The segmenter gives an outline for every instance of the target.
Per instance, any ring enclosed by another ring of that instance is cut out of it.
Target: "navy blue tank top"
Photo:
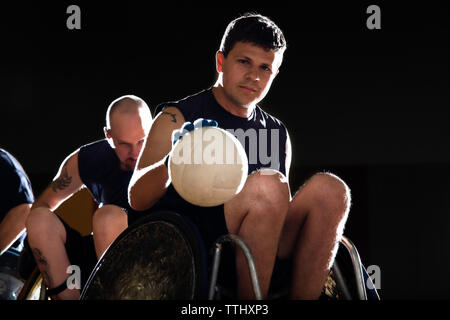
[[[15,157],[5,150],[0,149],[0,192],[1,196],[0,207],[0,223],[8,212],[13,208],[19,205],[26,203],[30,204],[34,202],[34,196],[29,178],[20,164]]]
[[[170,106],[178,108],[183,115],[186,121],[193,122],[199,118],[217,120],[218,126],[232,133],[242,144],[247,154],[249,165],[249,174],[259,169],[266,168],[277,170],[286,175],[285,161],[286,157],[286,148],[287,132],[285,127],[280,120],[270,115],[257,106],[252,114],[249,118],[241,118],[230,113],[221,106],[216,100],[211,88],[178,101],[160,104],[156,109],[156,114]]]
[[[82,146],[79,151],[78,160],[79,174],[82,181],[91,193],[96,202],[100,205],[113,204],[123,208],[128,214],[128,220],[134,220],[137,213],[129,206],[128,199],[128,185],[134,171],[125,171],[120,168],[120,161],[115,152],[111,147],[106,139],[104,139]]]
[[[238,117],[225,110],[216,100],[210,88],[176,102],[170,102],[159,105],[156,109],[156,114],[168,107],[172,106],[178,108],[183,115],[186,121],[193,122],[199,118],[216,120],[219,127],[232,133],[241,143],[246,151],[249,164],[249,174],[258,169],[267,168],[275,169],[286,175],[285,161],[287,132],[283,124],[277,119],[264,112],[261,108],[257,107],[249,118]],[[198,228],[207,248],[211,248],[215,240],[220,236],[228,233],[224,213],[223,205],[212,207],[199,207],[189,203],[178,195],[171,183],[166,193],[151,210],[173,210],[190,219]]]

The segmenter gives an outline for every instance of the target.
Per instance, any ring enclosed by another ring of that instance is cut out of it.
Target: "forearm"
[[[134,210],[143,211],[150,208],[165,194],[170,183],[167,166],[166,168],[162,161],[155,165],[141,169],[135,171],[129,185],[129,201],[130,205]]]
[[[44,190],[44,191],[38,198],[34,203],[31,209],[32,210],[39,208],[45,208],[51,211],[53,211],[57,209],[60,205],[62,203],[68,198],[72,195],[70,194],[56,193],[50,187]]]
[[[45,208],[54,211],[66,200],[83,187],[83,183],[80,178],[78,166],[78,150],[71,154],[63,161],[57,174],[54,179],[38,198],[33,205],[32,210],[38,208]]]
[[[173,130],[178,130],[184,122],[184,117],[178,109],[173,107],[168,107],[155,118],[138,161],[137,165],[130,182],[128,192],[130,206],[135,210],[142,211],[149,209],[165,194],[170,183],[168,168],[164,164],[173,146],[172,139]]]

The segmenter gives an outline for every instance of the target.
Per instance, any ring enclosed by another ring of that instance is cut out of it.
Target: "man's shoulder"
[[[94,141],[86,144],[80,147],[80,152],[96,152],[109,151],[110,148],[111,150],[111,147],[106,139],[102,139],[100,140]]]
[[[4,165],[6,168],[6,166],[13,167],[14,163],[13,162],[13,158],[11,154],[5,150],[4,150],[0,148],[0,165]]]
[[[3,149],[0,149],[0,166],[2,167],[2,171],[4,171],[8,170],[12,172],[16,172],[18,173],[25,174],[25,171],[22,166],[16,158],[11,154],[7,151]]]
[[[155,115],[164,110],[165,108],[170,107],[176,107],[182,111],[183,113],[183,109],[190,108],[198,106],[200,106],[200,102],[204,100],[210,92],[210,89],[206,89],[201,91],[185,97],[179,100],[164,102],[158,105],[155,110]]]
[[[255,109],[256,115],[259,119],[260,117],[260,121],[265,122],[266,126],[274,127],[278,127],[282,128],[286,130],[286,128],[284,124],[281,120],[265,111],[261,107],[257,106],[256,107],[256,111]]]
[[[114,151],[111,147],[106,139],[101,139],[103,140],[98,140],[81,146],[78,152],[78,162],[80,169],[84,166],[89,167],[93,167],[95,163],[101,166],[105,165],[106,160],[113,156]]]
[[[0,185],[1,193],[5,198],[5,202],[0,210],[0,214],[8,211],[13,207],[22,203],[34,203],[34,197],[30,181],[24,169],[17,159],[7,151],[3,149],[0,149]],[[6,209],[5,205],[9,206]]]

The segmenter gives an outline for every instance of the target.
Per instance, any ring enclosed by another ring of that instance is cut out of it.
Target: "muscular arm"
[[[78,150],[77,150],[66,158],[61,165],[59,171],[50,185],[46,188],[33,205],[32,209],[39,207],[46,207],[53,211],[65,200],[81,188],[83,184],[79,175],[78,164]]]
[[[145,146],[142,150],[136,167],[130,182],[128,191],[130,205],[134,210],[142,211],[152,207],[165,193],[170,183],[168,174],[168,170],[164,163],[168,154],[172,148],[172,132],[178,129],[184,124],[185,120],[180,111],[174,107],[168,107],[156,116],[146,140]]]

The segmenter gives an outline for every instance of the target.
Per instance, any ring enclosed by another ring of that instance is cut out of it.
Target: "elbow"
[[[136,211],[144,211],[152,207],[152,206],[157,202],[152,200],[150,196],[144,192],[144,193],[140,192],[136,186],[132,186],[130,185],[128,192],[128,201],[131,208]]]
[[[137,211],[141,211],[145,210],[139,198],[136,194],[136,189],[134,186],[130,185],[128,191],[128,200],[129,204],[132,209]]]
[[[139,179],[136,178],[136,172],[132,177],[128,187],[128,202],[131,208],[136,211],[142,211],[146,209],[143,205],[141,200],[142,198],[143,197],[138,195],[139,189],[137,186]]]
[[[130,196],[129,200],[129,204],[132,209],[136,211],[144,211],[151,207],[149,206],[145,206],[143,202],[139,201],[134,198]]]
[[[130,207],[134,210],[139,211],[144,211],[150,208],[165,194],[167,187],[167,182],[168,178],[167,171],[153,170],[151,174],[139,174],[132,177],[128,189],[128,199]]]

